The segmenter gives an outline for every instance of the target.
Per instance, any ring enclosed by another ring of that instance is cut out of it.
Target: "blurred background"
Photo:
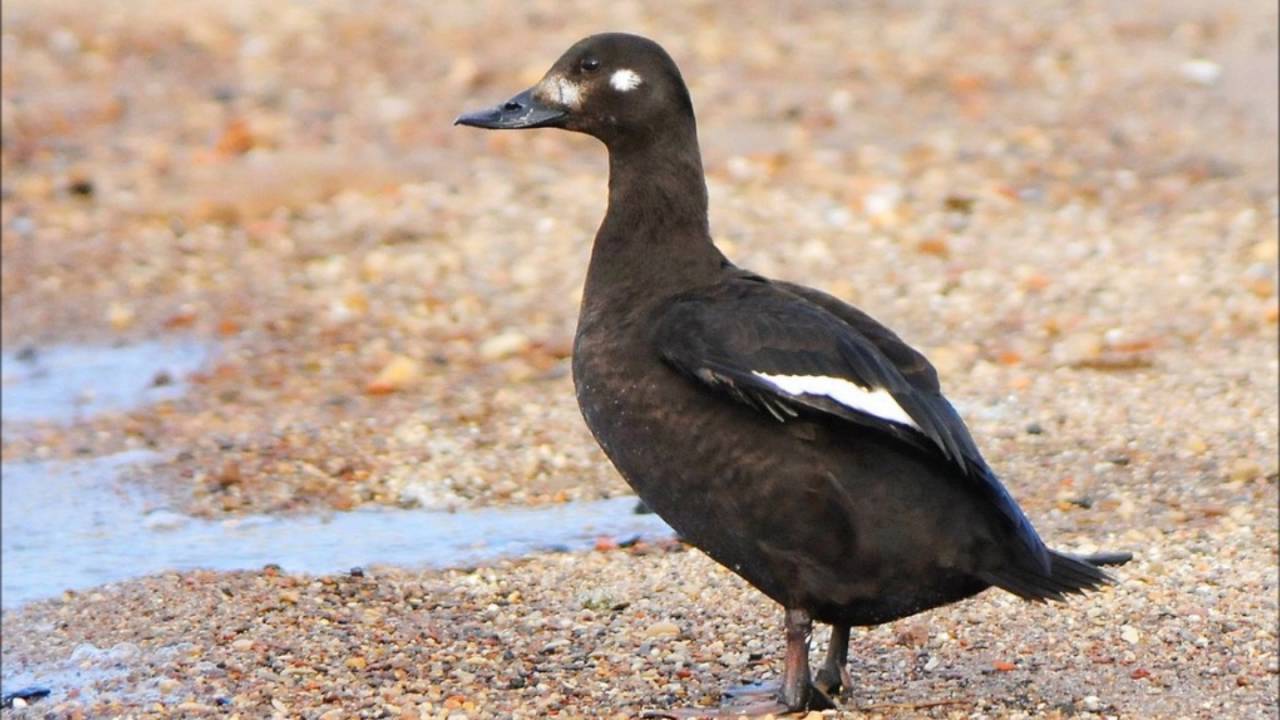
[[[649,35],[681,66],[698,114],[716,241],[740,266],[823,288],[861,306],[931,356],[958,407],[1028,513],[1060,546],[1140,549],[1127,609],[1199,618],[1212,606],[1232,619],[1208,634],[1182,629],[1169,647],[1248,658],[1220,671],[1185,669],[1208,684],[1174,702],[1182,715],[1203,697],[1265,696],[1275,677],[1274,620],[1277,450],[1277,13],[1274,3],[1056,0],[683,3],[186,0],[182,2],[6,0],[0,73],[5,606],[169,567],[264,565],[328,573],[361,562],[461,564],[475,546],[515,526],[510,552],[565,548],[546,529],[574,525],[576,541],[663,530],[658,522],[630,518],[628,492],[585,431],[574,401],[568,363],[587,255],[605,204],[606,156],[595,140],[562,132],[488,133],[451,126],[458,113],[498,103],[530,85],[579,37],[612,29]],[[37,607],[5,640],[5,660],[51,656],[30,641],[56,626]],[[1134,622],[1116,642],[1145,663],[1175,656],[1137,644],[1157,627]],[[396,513],[554,508],[569,515],[464,515],[455,523]],[[1217,588],[1184,603],[1179,588]],[[363,560],[338,553],[359,538]]]
[[[6,408],[4,459],[98,455],[140,447],[178,452],[161,473],[187,511],[209,514],[383,503],[443,507],[492,502],[534,503],[606,495],[623,490],[580,426],[566,373],[585,258],[604,203],[606,158],[593,139],[552,132],[487,134],[450,126],[457,113],[501,100],[536,81],[565,47],[587,33],[618,29],[652,35],[677,58],[695,99],[712,196],[712,232],[732,258],[758,271],[810,282],[860,304],[930,351],[952,384],[1030,391],[1057,368],[1155,362],[1170,348],[1256,344],[1269,352],[1275,332],[1276,14],[1266,3],[932,2],[642,3],[184,2],[13,1],[3,9],[3,342],[8,356],[66,343],[113,344],[176,339],[197,345],[163,361],[192,383],[143,408],[94,414],[91,400],[109,388],[68,389],[85,410],[73,424],[23,417],[16,404]]]

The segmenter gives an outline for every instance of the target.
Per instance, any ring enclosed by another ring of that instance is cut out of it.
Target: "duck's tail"
[[[1068,594],[1082,594],[1114,583],[1114,579],[1099,568],[1105,566],[1120,566],[1132,560],[1132,554],[1123,552],[1101,553],[1085,556],[1077,556],[1050,550],[1050,570],[1047,575],[1041,569],[1015,564],[997,570],[984,573],[981,578],[992,584],[1030,601],[1042,602],[1047,600],[1064,601]]]

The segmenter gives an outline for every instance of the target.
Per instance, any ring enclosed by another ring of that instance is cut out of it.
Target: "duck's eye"
[[[600,62],[597,58],[587,57],[580,60],[579,66],[582,71],[589,73],[594,72],[600,68]]]

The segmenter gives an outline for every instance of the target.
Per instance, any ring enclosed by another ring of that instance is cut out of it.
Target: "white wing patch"
[[[824,376],[774,375],[754,371],[754,375],[770,383],[779,390],[793,396],[806,395],[818,395],[827,397],[844,406],[888,421],[905,425],[920,430],[917,424],[896,401],[888,391],[882,388],[870,390],[844,379]]]
[[[632,70],[623,68],[616,71],[610,76],[610,85],[620,92],[627,92],[636,88],[642,83],[641,77]]]

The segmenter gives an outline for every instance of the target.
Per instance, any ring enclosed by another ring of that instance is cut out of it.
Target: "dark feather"
[[[893,436],[925,452],[934,453],[957,470],[957,479],[972,482],[1010,523],[1035,566],[1048,572],[1049,552],[1024,514],[984,460],[962,420],[939,390],[936,373],[924,357],[869,317],[829,296],[798,286],[774,284],[752,274],[743,273],[711,288],[679,295],[666,306],[653,337],[660,356],[680,372],[784,422],[806,411],[831,416]],[[824,395],[787,394],[756,374],[817,376],[843,379],[869,391],[886,390],[918,427],[913,427],[845,406]]]
[[[1133,557],[1128,553],[1105,553],[1083,557],[1051,551],[1050,571],[1046,574],[1038,569],[1015,563],[979,575],[987,582],[1031,601],[1063,601],[1068,594],[1079,594],[1113,584],[1113,579],[1099,568],[1100,565],[1122,565]]]

